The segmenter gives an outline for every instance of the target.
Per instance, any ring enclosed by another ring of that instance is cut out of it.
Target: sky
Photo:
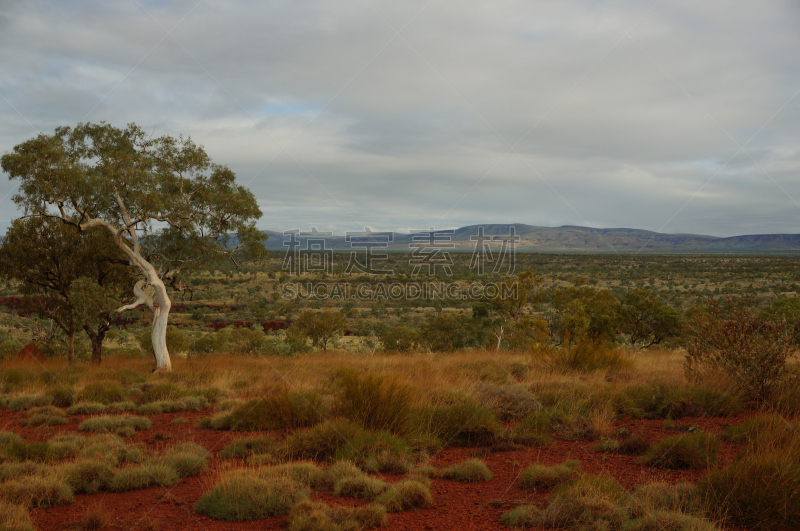
[[[0,154],[40,133],[52,134],[57,126],[103,121],[122,128],[131,121],[156,135],[189,135],[215,162],[229,166],[258,199],[263,215],[257,226],[273,230],[316,227],[339,234],[369,227],[379,230],[443,229],[486,223],[638,228],[668,233],[731,234],[800,233],[800,1],[601,0],[330,0],[276,1],[170,0],[92,1],[0,0]],[[12,200],[15,183],[0,177],[0,230],[20,215]]]

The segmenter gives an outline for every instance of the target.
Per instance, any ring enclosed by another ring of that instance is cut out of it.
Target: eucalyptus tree
[[[213,163],[203,148],[189,138],[168,136],[153,137],[133,123],[122,129],[103,123],[56,128],[54,135],[41,134],[18,145],[0,159],[1,168],[19,183],[19,191],[13,198],[28,216],[57,218],[79,232],[99,227],[106,231],[140,277],[132,287],[137,300],[116,309],[122,312],[145,305],[153,313],[151,335],[157,371],[172,369],[166,342],[166,332],[171,304],[168,287],[180,290],[187,287],[180,273],[189,265],[222,259],[253,258],[265,253],[261,235],[254,226],[261,214],[254,196],[248,189],[236,183],[234,174],[228,167]]]

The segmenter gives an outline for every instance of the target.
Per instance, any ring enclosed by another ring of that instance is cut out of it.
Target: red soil
[[[639,484],[660,481],[671,483],[697,481],[706,471],[683,471],[657,470],[637,465],[636,457],[596,453],[590,449],[594,443],[557,440],[556,444],[548,448],[530,448],[492,453],[485,449],[452,448],[441,451],[433,457],[432,464],[438,468],[476,456],[484,460],[493,473],[493,480],[484,483],[462,484],[454,481],[434,479],[431,484],[436,507],[389,515],[388,530],[507,530],[499,521],[501,514],[519,504],[529,502],[545,505],[547,494],[532,494],[515,487],[515,481],[521,471],[533,462],[550,465],[569,459],[580,459],[584,472],[610,474],[629,490]],[[75,525],[91,507],[101,503],[108,520],[107,529],[180,530],[225,530],[286,529],[285,517],[238,523],[215,521],[193,512],[193,505],[213,484],[217,475],[231,461],[218,458],[218,452],[233,439],[257,435],[214,431],[194,428],[197,420],[209,412],[192,412],[149,416],[154,425],[151,430],[139,432],[128,440],[156,451],[181,441],[197,442],[210,450],[216,456],[209,462],[211,471],[198,477],[186,479],[169,488],[155,488],[125,493],[104,493],[93,495],[76,495],[74,504],[47,509],[35,509],[30,512],[39,531],[61,530]],[[78,424],[87,416],[72,416],[65,426],[29,428],[18,426],[25,413],[0,411],[0,430],[13,431],[32,441],[46,440],[58,432],[77,431]],[[675,434],[660,420],[626,420],[614,422],[614,429],[624,428],[651,443]],[[726,423],[739,424],[747,415],[730,418],[684,418],[679,423],[698,426],[705,431],[720,431]],[[731,461],[742,448],[725,442],[721,459],[723,464]],[[360,503],[321,493],[313,496],[329,503],[351,505]],[[185,424],[170,424],[177,417],[188,418]],[[268,432],[271,437],[282,438],[287,434]],[[399,478],[387,476],[391,481]]]

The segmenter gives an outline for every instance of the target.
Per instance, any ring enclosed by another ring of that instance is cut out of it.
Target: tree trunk
[[[102,360],[102,346],[104,335],[97,335],[97,334],[91,337],[91,344],[92,348],[91,361],[94,364],[100,364]]]
[[[74,362],[74,344],[75,334],[74,330],[68,333],[68,341],[67,345],[68,349],[68,363],[71,364]]]
[[[153,314],[151,334],[151,338],[156,364],[156,372],[168,371],[172,370],[170,358],[166,343],[166,334],[168,321],[168,317],[171,306],[171,301],[167,293],[165,285],[160,279],[156,278],[149,283],[155,287],[155,298],[153,302]]]

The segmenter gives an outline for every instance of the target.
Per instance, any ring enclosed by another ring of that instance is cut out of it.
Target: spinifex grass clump
[[[114,467],[110,464],[106,462],[89,459],[80,459],[61,467],[61,471],[66,482],[75,494],[93,494],[107,488],[110,479],[114,476],[115,472]]]
[[[226,446],[220,453],[220,457],[227,458],[237,458],[242,459],[259,454],[267,454],[276,451],[280,444],[274,439],[270,437],[257,437],[255,438],[243,438],[235,440]]]
[[[11,503],[0,500],[0,529],[7,531],[35,531],[30,516],[23,505]]]
[[[535,396],[519,384],[513,385],[500,385],[489,382],[482,382],[478,388],[478,394],[481,404],[491,409],[500,421],[507,422],[521,419],[530,414],[540,410],[542,406]]]
[[[433,506],[433,498],[429,488],[421,482],[413,480],[403,480],[399,482],[389,485],[383,493],[375,499],[376,503],[385,506],[387,511],[392,512],[398,512],[414,508],[424,508]]]
[[[69,486],[58,478],[52,477],[31,476],[9,481],[0,484],[0,500],[30,508],[35,507],[45,508],[73,503],[73,493]]]
[[[574,483],[563,485],[554,492],[546,508],[535,517],[535,522],[541,526],[558,529],[581,529],[599,531],[610,529],[618,529],[627,519],[627,510],[628,494],[612,477],[601,475],[595,476],[584,476]]]
[[[211,419],[208,427],[215,429],[223,429],[235,431],[253,431],[275,429],[293,429],[312,426],[320,421],[324,415],[324,405],[320,396],[315,393],[307,392],[291,392],[285,389],[270,396],[249,401],[235,408],[228,413],[219,414]]]
[[[493,444],[503,433],[502,427],[492,411],[485,407],[469,402],[463,402],[458,404],[438,406],[428,406],[420,408],[416,413],[416,423],[422,431],[438,439],[442,445],[467,446],[487,446]]]
[[[187,411],[198,411],[208,407],[208,402],[204,397],[194,396],[189,396],[176,400],[166,400],[150,402],[142,405],[135,409],[141,415],[153,415],[167,413],[173,413]]]
[[[80,402],[69,407],[66,412],[70,415],[98,415],[106,412],[107,405],[96,402]]]
[[[47,471],[47,465],[31,461],[17,462],[9,461],[0,464],[0,483],[13,479],[17,479],[28,476],[34,476],[39,475]]]
[[[116,492],[124,492],[158,486],[161,487],[174,485],[179,479],[179,475],[172,467],[162,464],[152,464],[121,469],[116,471],[108,483],[108,490]]]
[[[24,426],[40,426],[44,425],[49,426],[62,425],[68,422],[64,411],[54,406],[41,406],[39,407],[34,407],[29,409],[27,414],[28,418],[20,421],[20,424]]]
[[[254,471],[237,470],[225,474],[195,505],[195,511],[215,519],[235,522],[259,519],[286,514],[293,505],[309,496],[310,488],[287,477],[262,478]]]
[[[473,483],[477,482],[488,481],[492,479],[492,473],[483,461],[476,459],[471,459],[443,468],[440,472],[441,477],[465,483]]]
[[[576,460],[567,460],[560,464],[549,466],[534,463],[521,472],[517,481],[520,487],[531,491],[550,489],[562,484],[577,480],[580,476],[581,468],[581,463]]]
[[[352,370],[339,370],[336,381],[340,390],[336,410],[338,414],[355,422],[368,429],[376,431],[384,430],[397,434],[403,434],[408,430],[410,421],[413,392],[411,388],[396,381],[386,380],[376,375],[360,375]]]
[[[321,502],[313,502],[309,500],[303,500],[296,504],[289,513],[288,523],[290,531],[337,531],[370,529],[387,525],[386,509],[382,506],[377,504],[371,504],[364,506],[351,508],[345,507],[333,507]]]
[[[152,428],[152,423],[148,418],[126,415],[120,416],[104,416],[91,418],[84,421],[79,425],[78,430],[83,431],[113,433],[125,436],[132,435],[134,431],[146,430]]]
[[[547,412],[541,411],[535,411],[522,418],[513,432],[512,438],[513,442],[530,446],[542,447],[552,445],[554,441],[550,435],[550,433],[553,428],[550,416]]]
[[[698,517],[677,512],[669,511],[655,511],[651,513],[636,519],[627,522],[622,526],[622,531],[718,531],[718,528],[708,521]]]
[[[112,381],[101,381],[87,384],[79,394],[77,398],[81,401],[99,403],[106,405],[116,402],[125,401],[128,397],[120,385]]]
[[[645,465],[657,468],[678,469],[696,469],[705,468],[717,462],[721,446],[718,438],[711,434],[705,433],[694,433],[670,437],[655,444],[641,457],[640,462]]]
[[[175,471],[179,477],[183,478],[197,475],[207,470],[206,458],[191,452],[173,452],[148,459],[143,463],[143,467],[164,466]]]
[[[43,395],[36,395],[34,396],[19,396],[11,399],[8,404],[8,408],[12,411],[22,411],[34,407],[39,407],[52,405],[53,399],[51,396]]]
[[[642,484],[636,487],[632,493],[630,510],[632,517],[643,517],[656,511],[691,513],[698,512],[699,506],[696,486],[689,483],[681,483],[674,485],[658,482]]]

